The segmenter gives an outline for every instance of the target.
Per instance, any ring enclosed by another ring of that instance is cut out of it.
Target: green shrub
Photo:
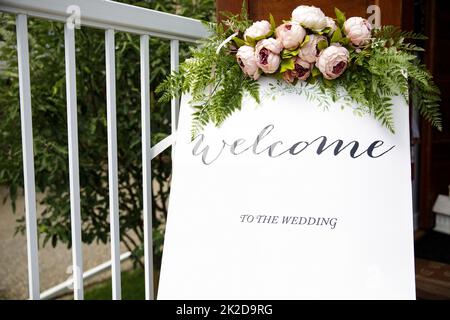
[[[59,241],[71,247],[70,224],[69,179],[68,164],[63,24],[29,17],[30,68],[32,101],[36,189],[44,195],[41,201],[45,208],[39,215],[38,228],[42,244],[51,243],[54,247]],[[104,31],[83,27],[76,31],[76,48],[79,150],[81,199],[82,239],[84,243],[100,242],[107,243],[109,235],[108,175],[106,112]],[[118,32],[116,36],[116,76],[117,108],[119,195],[121,241],[138,256],[142,249],[143,235],[142,212],[142,190],[140,92],[139,36]],[[15,201],[23,185],[20,119],[15,26],[14,15],[0,14],[0,117],[0,185],[9,186],[9,195],[15,211]],[[151,37],[150,43],[151,71],[151,108],[152,144],[170,134],[170,105],[157,104],[158,96],[153,91],[169,71],[169,41]],[[159,255],[161,251],[171,170],[170,149],[152,161],[153,186],[153,206],[155,254]],[[214,0],[195,0],[150,0],[145,2],[127,1],[133,4],[156,10],[174,13],[204,20],[211,20],[214,14]],[[18,218],[17,232],[25,231],[24,218]],[[187,45],[183,44],[180,51],[180,61],[188,55]]]

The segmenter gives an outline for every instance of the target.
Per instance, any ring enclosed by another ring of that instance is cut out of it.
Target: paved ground
[[[16,214],[12,214],[11,206],[9,201],[3,204],[3,199],[6,193],[6,189],[0,186],[0,299],[24,299],[28,298],[28,289],[26,249],[26,237],[19,234],[14,237],[15,220],[24,215],[24,209],[23,198],[18,200]],[[68,268],[71,264],[71,251],[63,245],[59,245],[54,249],[49,243],[45,248],[39,247],[39,258],[40,272],[41,292],[65,280],[71,275],[67,273]],[[84,245],[83,250],[85,270],[93,267],[110,259],[110,249],[109,245],[94,245]],[[92,280],[97,281],[109,276],[106,273]],[[38,206],[38,213],[43,208]],[[127,264],[123,267],[128,268],[130,264]],[[121,252],[127,252],[123,247]]]

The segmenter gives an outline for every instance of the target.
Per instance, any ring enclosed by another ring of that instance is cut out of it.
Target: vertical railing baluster
[[[80,199],[79,170],[78,145],[77,107],[76,84],[75,45],[75,31],[73,25],[66,23],[64,27],[65,47],[66,83],[67,114],[68,130],[69,169],[70,187],[71,223],[72,251],[74,288],[74,300],[83,300],[83,260],[82,253],[81,230]]]
[[[150,152],[151,146],[150,108],[150,80],[149,71],[150,67],[149,62],[149,35],[141,35],[140,40],[140,57],[141,79],[141,109],[142,143],[143,189],[143,211],[144,233],[144,254],[145,276],[145,296],[146,300],[154,300],[153,270],[153,247],[152,224],[152,184],[151,161],[151,156]]]
[[[36,209],[35,184],[32,122],[31,95],[29,65],[29,56],[28,39],[27,16],[19,13],[16,17],[17,45],[20,101],[22,144],[24,181],[26,226],[27,244],[28,272],[29,294],[30,299],[36,300],[40,298],[39,277],[38,252]]]
[[[175,141],[175,135],[177,128],[178,123],[179,107],[179,99],[174,97],[171,101],[171,121],[172,133],[174,136],[174,141],[172,147],[172,162],[173,160],[174,149]],[[171,72],[178,72],[179,66],[179,40],[170,40],[170,64]]]
[[[113,300],[121,300],[121,284],[120,261],[120,236],[119,213],[118,184],[117,137],[116,106],[116,94],[115,59],[115,31],[109,28],[105,33],[106,72],[107,96],[107,115],[108,137],[108,165],[109,187],[110,226],[111,240],[112,296]]]

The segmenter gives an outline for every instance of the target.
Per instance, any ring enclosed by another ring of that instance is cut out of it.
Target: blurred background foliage
[[[42,245],[64,243],[71,247],[66,105],[65,94],[65,72],[63,24],[29,17],[30,76],[31,80],[36,190],[43,195],[41,201],[45,209],[39,213],[38,228]],[[105,243],[109,241],[107,147],[104,31],[86,27],[76,30],[76,55],[79,149],[82,229],[82,238],[84,243],[100,242]],[[116,77],[119,174],[119,196],[121,241],[134,255],[136,263],[140,263],[143,239],[142,208],[142,186],[141,145],[139,36],[126,33],[116,32]],[[14,16],[0,13],[0,132],[0,185],[7,185],[14,212],[16,199],[23,191],[22,157],[15,24]],[[160,104],[154,90],[170,70],[170,41],[151,37],[150,42],[151,111],[152,145],[170,134],[170,105]],[[169,149],[152,161],[153,187],[153,206],[155,263],[160,261],[167,210],[167,203],[170,186],[171,162]],[[162,0],[130,1],[121,2],[212,22],[215,12],[215,0]],[[18,217],[17,232],[25,232],[24,217],[22,211]],[[180,47],[180,62],[188,56],[188,44],[182,43]]]

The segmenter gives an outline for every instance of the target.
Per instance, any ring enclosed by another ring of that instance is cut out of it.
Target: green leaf
[[[254,47],[255,46],[257,41],[256,39],[249,36],[248,36],[246,37],[245,38],[245,43],[250,46]]]
[[[241,46],[246,45],[246,42],[243,40],[237,37],[234,37],[233,40],[236,44],[239,47],[243,47]]]
[[[346,37],[344,37],[340,39],[339,43],[340,43],[344,46],[348,45],[350,43],[350,39]]]
[[[335,8],[335,12],[337,20],[339,27],[341,27],[342,28],[346,20],[346,18],[345,13],[344,13],[337,8]]]
[[[241,17],[246,19],[247,17],[248,19],[248,13],[247,4],[245,0],[243,2],[242,0],[241,13]]]
[[[282,59],[286,59],[291,58],[298,56],[299,52],[300,52],[300,48],[299,48],[295,50],[289,50],[285,49],[283,50],[281,55]]]
[[[306,35],[303,41],[300,46],[301,47],[302,47],[307,43],[310,41],[310,36],[308,35]]]
[[[321,51],[327,48],[328,46],[328,41],[324,39],[320,41],[319,41],[317,45],[317,48]]]
[[[283,80],[283,74],[279,72],[277,73],[276,73],[273,75],[276,80]]]
[[[272,29],[268,34],[254,38],[254,39],[256,42],[270,37],[274,34],[274,32]]]
[[[326,85],[324,86],[331,87],[333,86],[333,81],[331,80],[329,80],[325,78],[323,78],[323,83]]]
[[[317,77],[309,77],[307,81],[307,83],[311,84],[315,84],[317,81]]]
[[[313,78],[317,77],[317,76],[321,75],[321,73],[319,69],[315,66],[314,67],[312,70],[311,74]]]
[[[289,70],[294,70],[295,68],[294,59],[290,58],[291,59],[283,59],[280,66],[280,73],[283,73]]]
[[[336,43],[340,42],[340,41],[342,38],[342,33],[340,28],[338,27],[334,32],[332,37],[331,39],[331,43]]]
[[[275,30],[277,26],[274,18],[272,14],[270,14],[269,19],[271,25],[272,31],[276,31]]]
[[[270,37],[274,34],[274,31],[271,30],[268,34],[254,38],[248,36],[244,39],[246,39],[246,44],[254,47],[258,41],[269,38]]]
[[[317,33],[317,34],[321,35],[325,35],[323,34],[327,35],[331,30],[331,28],[329,27],[327,27],[322,30],[318,32]]]

